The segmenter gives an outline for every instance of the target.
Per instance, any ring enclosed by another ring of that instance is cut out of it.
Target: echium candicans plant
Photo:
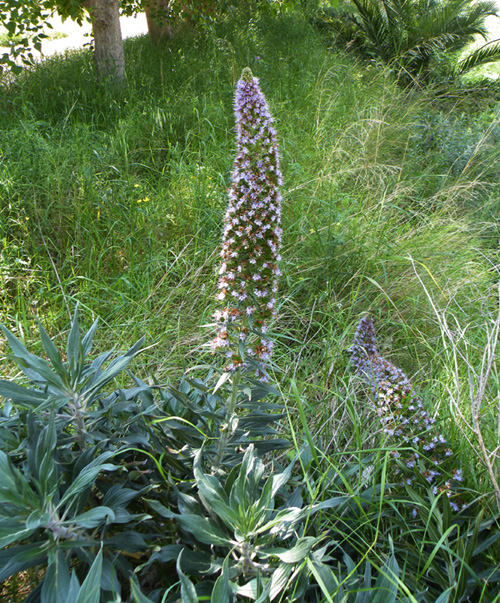
[[[358,325],[351,350],[351,359],[359,375],[370,384],[374,407],[386,435],[397,439],[401,446],[401,451],[393,451],[393,455],[400,463],[394,474],[400,474],[402,467],[404,483],[413,484],[415,472],[419,471],[428,484],[432,485],[433,493],[445,492],[449,498],[453,496],[456,483],[462,481],[462,471],[458,467],[451,470],[451,478],[442,468],[445,459],[452,456],[452,452],[443,434],[439,433],[435,425],[435,419],[430,416],[404,372],[380,354],[377,346],[374,326],[371,318],[363,317]],[[450,505],[456,511],[460,510],[455,496],[450,501]]]
[[[227,358],[226,370],[233,371],[246,366],[251,358],[256,364],[256,377],[265,378],[262,369],[271,356],[274,343],[266,336],[270,322],[276,315],[276,297],[282,233],[281,222],[281,196],[279,187],[282,183],[279,154],[275,130],[267,102],[260,88],[258,79],[246,67],[236,87],[235,99],[236,137],[237,152],[233,168],[228,207],[225,215],[217,298],[224,306],[215,312],[218,333],[211,343],[212,352],[221,349]]]

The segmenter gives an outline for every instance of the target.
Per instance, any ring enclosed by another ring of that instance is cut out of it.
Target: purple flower
[[[373,322],[367,317],[363,317],[358,325],[351,349],[351,360],[357,372],[370,386],[372,403],[386,434],[393,437],[396,444],[411,449],[402,451],[402,459],[408,472],[420,471],[423,478],[430,484],[438,481],[442,484],[442,472],[435,470],[453,453],[446,445],[446,438],[441,434],[436,432],[435,421],[424,408],[423,403],[415,393],[409,380],[402,370],[380,355],[377,345]],[[464,479],[460,469],[452,470],[453,480],[460,482]],[[452,486],[450,482],[446,482],[443,489],[450,495]],[[399,467],[393,471],[399,473]],[[432,491],[437,492],[438,485]],[[416,459],[421,459],[417,466]],[[410,483],[409,478],[405,482]]]
[[[267,102],[260,88],[258,79],[246,68],[236,86],[234,109],[236,121],[236,157],[234,163],[228,206],[224,224],[217,299],[227,304],[222,311],[214,313],[219,333],[212,342],[213,351],[221,346],[220,331],[227,333],[228,344],[233,351],[231,370],[244,365],[244,359],[241,354],[239,342],[245,340],[246,354],[263,363],[270,358],[271,348],[263,335],[269,323],[275,316],[275,293],[280,272],[278,266],[281,237],[281,195],[278,187],[282,179],[279,166],[280,162],[275,130]]]

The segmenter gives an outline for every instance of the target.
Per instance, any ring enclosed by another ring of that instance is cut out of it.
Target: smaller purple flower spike
[[[439,483],[439,487],[434,486],[434,492],[445,491],[448,496],[452,496],[454,486],[463,479],[461,469],[452,469],[453,483],[449,480],[445,482],[442,478],[442,474],[437,468],[452,454],[443,435],[437,432],[434,426],[435,421],[424,408],[422,401],[415,393],[409,380],[403,371],[381,355],[377,347],[375,330],[372,320],[368,317],[363,317],[357,327],[352,345],[350,349],[352,362],[359,376],[369,383],[372,395],[373,406],[386,435],[397,438],[397,443],[403,447],[411,447],[413,451],[403,450],[401,454],[395,453],[394,458],[400,459],[399,466],[413,475],[417,469],[429,484]],[[411,478],[405,478],[404,483],[411,483]],[[399,473],[399,467],[394,473]]]
[[[226,370],[235,370],[246,365],[245,357],[253,358],[262,369],[271,356],[273,343],[266,335],[270,322],[276,315],[276,301],[282,233],[281,222],[281,195],[279,188],[282,182],[276,132],[267,102],[256,79],[249,68],[245,68],[236,87],[234,107],[236,122],[236,151],[228,207],[225,215],[218,285],[217,301],[222,302],[222,308],[214,313],[217,324],[217,334],[211,343],[212,351],[222,349],[229,360]],[[258,368],[255,375],[262,378],[264,373]]]

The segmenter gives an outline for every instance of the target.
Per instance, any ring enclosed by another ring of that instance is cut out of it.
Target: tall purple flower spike
[[[415,393],[411,384],[404,372],[388,360],[381,356],[377,347],[374,325],[370,318],[364,316],[357,327],[351,350],[351,358],[358,374],[370,385],[374,407],[386,434],[390,436],[395,436],[402,447],[409,446],[413,447],[413,452],[408,450],[393,453],[407,469],[404,482],[411,485],[416,470],[420,470],[427,482],[433,485],[434,494],[444,490],[450,498],[453,493],[453,482],[462,482],[462,473],[459,468],[452,471],[453,480],[444,480],[439,468],[443,461],[452,454],[444,436],[436,431],[433,425],[435,421],[424,408],[421,400]],[[454,500],[450,500],[451,507],[457,512],[460,508]],[[395,473],[400,473],[398,468]]]
[[[260,368],[271,358],[273,343],[266,335],[270,322],[276,315],[276,301],[282,233],[281,222],[281,195],[279,190],[282,180],[276,133],[266,100],[259,86],[259,80],[253,76],[249,68],[245,68],[237,84],[235,96],[236,138],[237,155],[234,162],[228,207],[225,215],[217,298],[224,306],[214,314],[217,325],[217,335],[211,343],[212,351],[222,348],[228,360],[227,370],[234,370],[246,364],[245,357],[252,357]],[[257,368],[256,376],[263,378],[263,372]]]

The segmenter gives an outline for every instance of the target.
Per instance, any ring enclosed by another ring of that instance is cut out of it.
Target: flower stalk
[[[81,450],[84,450],[86,446],[86,431],[84,418],[83,413],[83,408],[80,402],[80,396],[76,391],[73,395],[72,402],[68,403],[68,408],[72,411],[74,420],[75,421],[74,425],[76,433],[77,439],[78,444]]]
[[[216,448],[216,453],[213,465],[213,469],[218,470],[221,466],[228,445],[238,425],[238,418],[236,412],[241,374],[239,370],[234,372],[231,382],[231,391],[226,403],[225,414],[225,422],[221,425],[219,439],[218,437]]]
[[[430,416],[404,372],[380,354],[376,342],[375,331],[372,320],[364,316],[358,325],[351,350],[351,359],[359,375],[370,384],[374,409],[378,416],[385,434],[400,443],[401,451],[393,451],[392,456],[399,461],[399,466],[394,472],[400,474],[403,468],[403,482],[411,486],[417,469],[432,488],[435,495],[442,490],[451,498],[457,482],[461,482],[463,478],[461,469],[452,469],[451,478],[446,479],[442,466],[445,460],[453,454],[447,443],[446,438],[435,428],[435,419]],[[449,505],[457,512],[459,507],[456,501],[452,499]],[[403,448],[410,446],[410,451]]]
[[[265,363],[271,358],[273,343],[267,335],[270,321],[276,316],[276,298],[282,234],[281,221],[281,195],[279,189],[282,182],[276,132],[266,99],[260,89],[258,80],[247,67],[237,84],[235,96],[236,140],[237,152],[233,169],[228,208],[225,215],[217,298],[223,307],[214,313],[218,333],[211,343],[212,351],[222,350],[227,360],[226,370],[231,371],[246,367],[250,360],[257,363],[255,375],[265,379],[263,370]]]

